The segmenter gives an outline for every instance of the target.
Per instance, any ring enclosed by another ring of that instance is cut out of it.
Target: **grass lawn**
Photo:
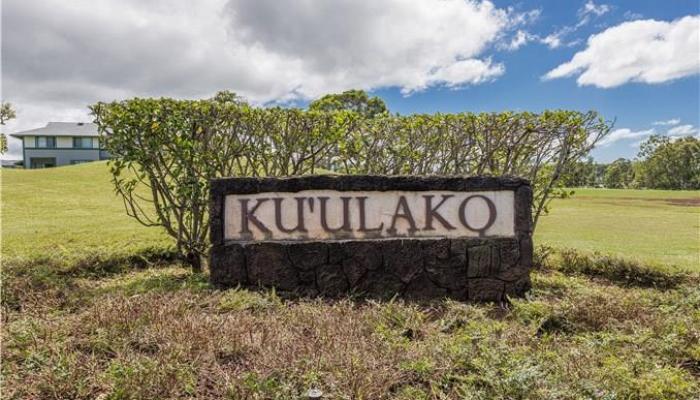
[[[2,233],[3,255],[8,256],[19,256],[38,255],[58,252],[91,251],[91,249],[108,247],[137,248],[145,245],[166,243],[166,236],[157,228],[147,228],[127,216],[121,201],[114,192],[106,162],[97,162],[57,168],[38,170],[5,169],[0,172],[2,195]]]
[[[570,198],[553,200],[551,207],[551,213],[541,218],[536,231],[535,243],[615,254],[663,266],[700,271],[700,191],[627,190],[605,189],[575,189],[575,195]]]
[[[167,243],[168,238],[157,228],[147,228],[125,215],[122,203],[114,193],[106,163],[101,162],[44,170],[1,170],[3,223],[2,228],[3,254],[12,256],[67,251],[85,251],[97,247],[139,247],[152,244],[159,245]],[[700,192],[685,191],[577,189],[574,198],[553,200],[550,214],[541,218],[536,234],[536,243],[616,254],[664,266],[700,270]]]
[[[299,399],[311,387],[321,388],[329,399],[700,399],[700,277],[666,265],[698,271],[698,206],[676,205],[699,196],[689,192],[581,190],[574,199],[555,200],[552,213],[543,218],[536,234],[539,243],[621,254],[639,261],[566,252],[554,254],[533,275],[533,289],[525,299],[514,299],[508,311],[490,304],[467,304],[443,299],[427,303],[285,298],[274,291],[218,290],[209,286],[206,274],[194,274],[172,259],[167,238],[157,228],[145,228],[125,215],[119,199],[114,196],[104,162],[45,170],[2,170],[2,354],[0,398],[12,399],[181,399]]]

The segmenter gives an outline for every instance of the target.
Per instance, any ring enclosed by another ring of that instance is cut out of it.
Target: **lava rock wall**
[[[313,176],[296,178],[232,178],[212,181],[210,212],[211,222],[210,281],[218,287],[273,287],[280,291],[305,296],[339,297],[350,295],[385,299],[398,295],[409,299],[424,300],[447,297],[462,300],[487,301],[503,301],[508,296],[521,296],[529,289],[533,250],[531,224],[532,191],[528,182],[514,178],[439,178],[345,176],[341,177]],[[303,190],[310,188],[345,190],[452,190],[513,190],[515,194],[515,237],[445,238],[415,238],[313,241],[226,241],[222,235],[224,197],[229,194]]]

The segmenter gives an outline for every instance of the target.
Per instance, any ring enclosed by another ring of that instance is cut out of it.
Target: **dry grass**
[[[668,264],[683,259],[688,270],[697,270],[697,224],[688,218],[693,207],[643,204],[630,208],[627,199],[610,213],[610,205],[561,200],[539,228],[542,239],[560,238],[553,244],[643,256],[644,262],[592,254],[564,253],[551,256],[548,265],[533,274],[533,289],[528,298],[513,301],[509,309],[439,300],[431,304],[310,299],[284,300],[271,291],[212,290],[205,275],[196,275],[178,265],[163,233],[156,229],[145,229],[127,218],[113,193],[103,162],[79,166],[37,171],[2,171],[2,375],[0,397],[8,399],[299,399],[309,387],[319,387],[331,399],[700,399],[700,282],[697,277],[644,263],[651,260]],[[648,196],[648,192],[590,191],[595,196]],[[697,194],[674,192],[680,199]],[[660,239],[660,232],[676,232]]]
[[[700,288],[686,282],[668,290],[620,286],[609,280],[564,275],[556,270],[543,270],[534,274],[534,290],[528,299],[514,300],[511,309],[446,301],[423,304],[392,302],[329,301],[321,299],[285,300],[271,291],[213,290],[203,275],[194,275],[179,266],[127,270],[116,268],[113,273],[94,274],[93,262],[51,269],[70,273],[47,274],[41,263],[24,262],[20,267],[6,264],[4,285],[3,364],[3,398],[80,398],[89,399],[204,398],[298,399],[310,387],[320,387],[328,398],[364,399],[619,398],[692,398],[700,392]]]
[[[624,286],[635,287],[654,287],[660,289],[670,289],[680,285],[693,283],[700,284],[700,273],[696,272],[680,270],[673,268],[667,268],[660,264],[644,262],[638,260],[596,252],[582,252],[571,248],[555,249],[548,246],[539,246],[537,250],[536,261],[545,268],[555,269],[568,274],[577,274],[597,278],[603,278]]]

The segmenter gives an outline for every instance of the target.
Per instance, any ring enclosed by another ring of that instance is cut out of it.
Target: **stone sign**
[[[369,176],[310,176],[290,178],[233,178],[212,180],[210,215],[212,248],[210,256],[211,279],[214,284],[225,287],[237,285],[266,286],[307,295],[335,296],[350,293],[387,298],[397,294],[420,299],[447,296],[460,299],[501,301],[508,295],[519,295],[528,289],[532,254],[530,212],[532,193],[528,182],[517,178],[397,177]]]
[[[514,193],[510,191],[481,191],[475,192],[443,191],[349,191],[327,190],[303,190],[295,193],[273,192],[250,194],[230,194],[226,196],[224,207],[224,239],[229,240],[310,240],[427,237],[459,238],[463,237],[514,236]]]

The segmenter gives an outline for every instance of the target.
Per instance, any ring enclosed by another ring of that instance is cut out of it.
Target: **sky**
[[[235,91],[257,106],[281,105],[302,107],[321,95],[354,88],[363,89],[383,98],[392,112],[403,113],[528,111],[539,112],[546,109],[595,110],[614,124],[612,133],[591,153],[599,163],[636,156],[641,142],[653,134],[673,136],[700,135],[700,4],[697,0],[649,1],[542,0],[538,1],[398,0],[150,0],[2,0],[1,96],[16,107],[18,117],[3,128],[6,134],[42,126],[49,121],[90,121],[88,104],[137,97],[206,98],[223,89]],[[10,150],[5,159],[21,159],[21,142],[10,138]]]

